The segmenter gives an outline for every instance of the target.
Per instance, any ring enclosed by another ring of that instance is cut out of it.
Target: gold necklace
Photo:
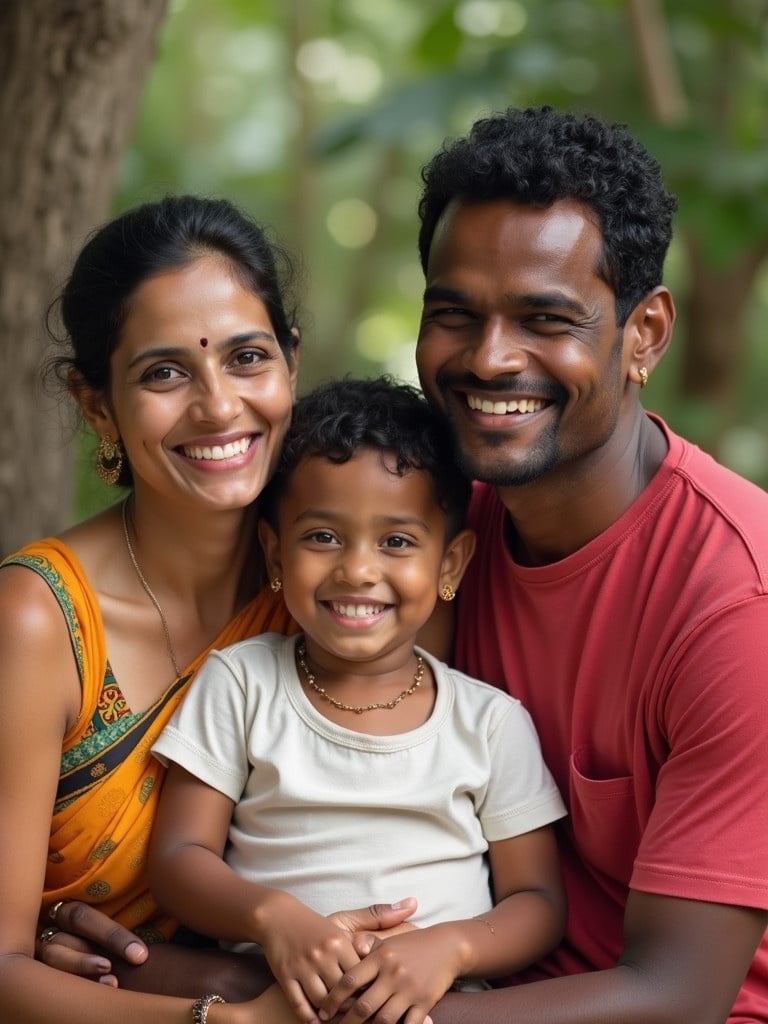
[[[160,604],[149,585],[140,568],[130,539],[127,521],[127,512],[128,498],[122,503],[122,519],[123,533],[127,549],[132,565],[143,588],[158,612],[168,652],[175,674],[175,679],[180,678],[181,674],[171,640],[167,620]]]
[[[404,699],[414,693],[420,685],[424,674],[424,659],[417,654],[417,665],[413,684],[390,701],[370,704],[363,706],[354,706],[342,703],[329,695],[325,689],[317,684],[315,675],[310,670],[305,660],[306,656],[306,648],[304,642],[297,643],[296,654],[298,664],[306,676],[307,684],[325,700],[337,709],[352,712],[358,715],[368,711],[383,709],[392,710]]]

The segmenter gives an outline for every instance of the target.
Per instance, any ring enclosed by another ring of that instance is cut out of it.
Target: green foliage
[[[285,0],[175,0],[166,24],[131,151],[126,156],[118,199],[120,208],[171,190],[228,195],[269,224],[304,257],[303,384],[343,371],[374,372],[384,367],[411,376],[422,285],[415,249],[420,167],[446,137],[463,132],[475,116],[508,106],[545,103],[590,110],[627,123],[660,159],[669,184],[680,195],[680,231],[696,230],[714,266],[726,267],[768,237],[768,75],[765,4],[760,0],[678,0],[664,4],[666,23],[689,112],[684,122],[665,127],[649,109],[625,0],[375,0]],[[768,368],[761,332],[768,296],[763,278],[748,312],[749,360],[741,375],[738,429],[766,448],[763,458],[750,457],[751,475],[768,485],[768,434],[763,410]],[[715,411],[681,396],[675,375],[680,361],[673,356],[655,377],[649,395],[664,416],[693,436],[707,436]],[[684,255],[678,249],[670,266],[676,286],[685,287]],[[680,326],[677,345],[692,344]]]

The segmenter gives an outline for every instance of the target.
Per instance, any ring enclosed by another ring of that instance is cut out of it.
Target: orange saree
[[[166,939],[175,931],[175,922],[161,913],[146,883],[146,850],[165,769],[150,753],[151,746],[181,700],[193,676],[210,649],[223,647],[251,635],[269,631],[294,632],[295,628],[281,599],[265,589],[248,604],[166,690],[155,705],[138,715],[130,712],[109,667],[100,609],[79,562],[71,549],[53,537],[25,547],[2,564],[21,564],[37,572],[47,582],[58,601],[67,623],[82,686],[82,703],[79,718],[63,740],[60,776],[51,828],[42,912],[61,899],[79,899],[91,904],[150,942]]]

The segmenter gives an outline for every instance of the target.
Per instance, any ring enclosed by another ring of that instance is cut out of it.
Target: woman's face
[[[257,498],[273,471],[289,420],[295,392],[297,366],[295,356],[289,365],[277,341],[264,303],[240,283],[225,260],[206,255],[185,268],[162,273],[147,280],[134,292],[119,342],[111,359],[111,393],[102,404],[103,424],[94,423],[98,432],[120,437],[130,463],[137,492],[143,489],[214,508],[243,508]]]

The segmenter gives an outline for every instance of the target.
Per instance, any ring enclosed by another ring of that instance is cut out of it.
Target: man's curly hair
[[[609,124],[594,116],[573,114],[547,106],[523,109],[513,108],[475,122],[468,136],[447,143],[422,170],[424,186],[419,205],[419,254],[425,274],[431,245],[438,222],[452,199],[483,201],[503,199],[543,208],[563,199],[578,200],[594,211],[604,239],[602,265],[596,269],[616,294],[617,325],[622,326],[637,303],[662,281],[663,263],[672,235],[672,220],[678,201],[664,187],[659,164],[622,124]]]

